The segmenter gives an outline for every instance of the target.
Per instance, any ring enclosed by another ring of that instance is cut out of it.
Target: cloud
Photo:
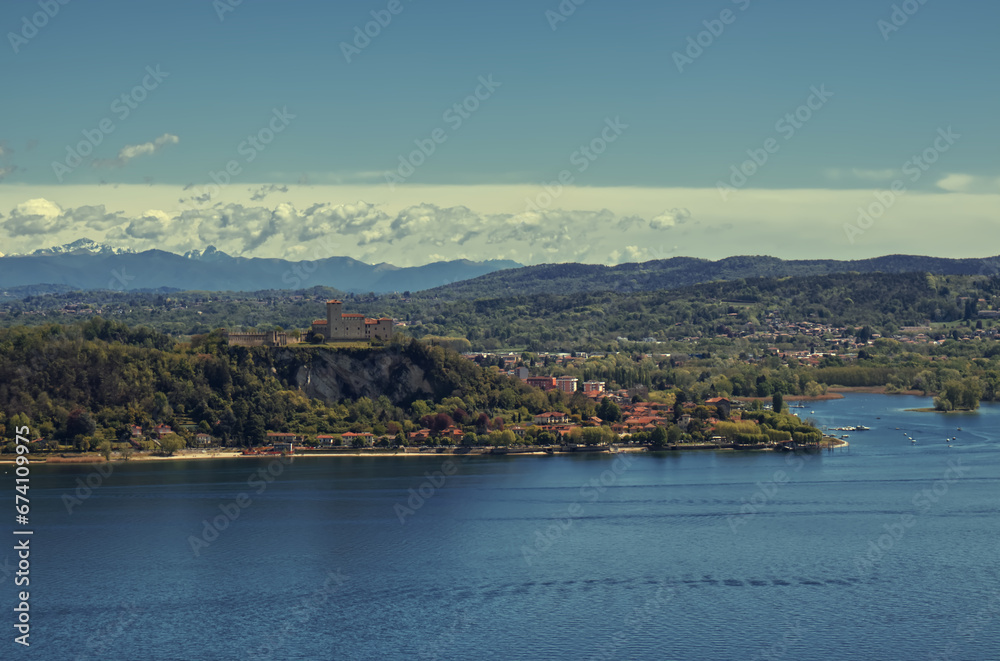
[[[277,192],[288,193],[288,186],[279,186],[275,184],[271,184],[269,185],[262,186],[255,190],[251,189],[247,189],[252,191],[252,194],[250,198],[251,201],[259,201],[264,199],[271,193]]]
[[[93,162],[93,167],[122,167],[135,158],[140,156],[149,155],[153,155],[165,146],[179,143],[179,138],[175,135],[166,133],[150,142],[133,145],[127,145],[119,151],[117,158],[113,159],[98,159]]]
[[[16,166],[8,166],[4,167],[0,166],[0,180],[1,182],[4,178],[17,171],[18,167]]]
[[[20,204],[11,211],[9,219],[4,222],[4,230],[12,237],[28,235],[37,235],[51,233],[60,229],[60,223],[64,214],[63,210],[59,205],[44,198],[34,198]]]
[[[680,208],[673,208],[658,215],[651,219],[649,223],[650,228],[655,230],[670,229],[680,224],[686,223],[691,220],[692,214],[688,209]]]
[[[990,235],[1000,194],[965,194],[957,190],[992,182],[946,175],[935,192],[909,190],[852,245],[843,228],[857,219],[857,208],[872,202],[872,189],[744,190],[739,206],[723,200],[716,189],[567,188],[558,202],[566,207],[524,211],[524,200],[538,194],[538,189],[522,187],[403,187],[387,198],[383,187],[294,187],[280,195],[281,204],[252,202],[247,186],[231,186],[203,207],[183,209],[176,205],[182,186],[65,187],[51,193],[19,182],[0,186],[0,210],[8,214],[0,222],[0,248],[5,252],[28,252],[86,237],[115,246],[144,250],[154,248],[180,253],[213,245],[231,255],[309,260],[343,254],[370,263],[388,262],[400,266],[426,263],[430,255],[469,260],[510,259],[527,264],[570,261],[611,264],[626,260],[644,261],[678,255],[718,258],[729,255],[760,254],[799,258],[861,258],[901,252],[956,257],[989,250],[969,244],[966,237]],[[936,232],[942,217],[949,217],[949,233]],[[100,205],[115,200],[110,210]]]
[[[984,176],[955,173],[951,173],[946,175],[936,182],[936,186],[941,189],[951,192],[974,193],[995,193],[1000,191],[1000,177],[992,176]]]

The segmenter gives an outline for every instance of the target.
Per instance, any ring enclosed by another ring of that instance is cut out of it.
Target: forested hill
[[[923,272],[939,275],[992,275],[1000,272],[1000,257],[960,259],[953,259],[905,255],[889,255],[871,259],[846,261],[828,260],[786,260],[765,256],[735,256],[716,261],[686,257],[610,266],[573,263],[540,265],[508,269],[424,291],[422,295],[446,298],[496,298],[508,295],[553,294],[600,291],[652,291],[677,288],[702,283],[764,277],[810,276],[845,273],[884,273],[893,274]]]
[[[15,424],[30,424],[35,434],[87,450],[101,441],[120,441],[130,437],[130,426],[164,424],[187,436],[201,430],[229,442],[263,444],[266,431],[287,431],[310,434],[370,430],[383,434],[420,428],[416,421],[442,403],[457,422],[476,421],[480,414],[503,415],[523,408],[529,415],[554,407],[551,397],[492,369],[482,367],[445,348],[400,338],[384,347],[360,349],[309,348],[274,350],[262,347],[229,347],[218,333],[195,337],[187,344],[149,329],[96,319],[72,326],[20,327],[0,330],[0,433],[10,437]],[[194,430],[180,432],[186,424]]]

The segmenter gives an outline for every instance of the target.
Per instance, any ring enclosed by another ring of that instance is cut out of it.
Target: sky
[[[835,2],[720,0],[689,3],[592,0],[510,0],[491,4],[454,0],[275,1],[253,0],[4,0],[0,13],[0,254],[25,253],[85,237],[115,246],[181,252],[213,246],[232,255],[309,259],[337,255],[407,266],[449,259],[512,259],[524,264],[576,261],[608,264],[683,256],[713,258],[756,253],[791,258],[855,259],[897,253],[976,258],[1000,254],[997,226],[1000,221],[1000,79],[998,75],[1000,4],[986,0],[842,0]]]

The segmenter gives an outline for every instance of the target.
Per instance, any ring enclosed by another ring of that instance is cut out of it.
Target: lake
[[[848,432],[850,448],[812,455],[695,451],[621,456],[336,458],[248,459],[118,464],[106,476],[87,465],[32,467],[31,648],[16,658],[66,659],[679,659],[1000,659],[1000,405],[986,405],[976,414],[905,413],[904,409],[931,405],[930,398],[856,394],[791,410],[826,426],[868,425],[871,431]],[[4,629],[12,640],[15,552],[0,551]],[[13,501],[13,469],[5,466],[2,492]]]

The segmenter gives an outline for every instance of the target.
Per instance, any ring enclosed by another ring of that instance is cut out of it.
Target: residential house
[[[551,411],[543,413],[534,416],[533,421],[536,425],[542,425],[565,424],[569,423],[569,417],[566,413]]]

